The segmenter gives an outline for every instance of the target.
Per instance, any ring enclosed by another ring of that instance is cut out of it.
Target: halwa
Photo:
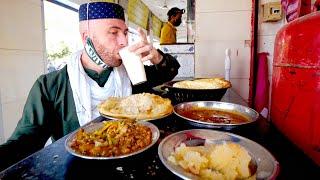
[[[249,164],[251,160],[251,157],[245,149],[239,145],[234,143],[226,143],[215,145],[211,144],[211,145],[188,147],[183,143],[178,147],[177,147],[173,153],[168,157],[168,161],[183,168],[185,170],[195,175],[199,176],[200,179],[216,179],[220,180],[243,179],[255,179],[255,176],[252,176],[249,168]]]

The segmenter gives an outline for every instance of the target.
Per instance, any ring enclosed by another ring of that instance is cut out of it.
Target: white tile
[[[284,23],[281,21],[277,21],[279,22],[263,22],[259,23],[258,34],[259,35],[266,35],[264,36],[276,35],[279,30],[284,26]]]
[[[235,78],[231,78],[232,88],[232,89],[236,91],[235,92],[241,96],[246,102],[248,102],[249,92],[249,80],[247,79],[241,79]]]
[[[161,50],[165,53],[172,53],[189,54],[194,54],[194,44],[171,44],[167,45],[161,45]]]
[[[205,12],[224,11],[236,11],[247,10],[251,10],[252,4],[252,0],[199,0],[197,1],[196,2],[196,13],[199,12]]]
[[[4,131],[4,138],[7,139],[10,137],[16,126],[22,115],[23,109],[26,99],[22,99],[22,100],[2,104],[2,112]]]
[[[2,103],[6,103],[14,101],[27,97],[29,91],[38,76],[44,73],[44,61],[43,52],[27,51],[15,51],[1,50],[0,48],[0,57],[1,61],[0,72],[0,83],[1,97]]]
[[[273,56],[274,50],[275,35],[272,35],[268,36],[258,36],[258,53],[263,52],[268,52],[269,54],[269,56]]]
[[[0,9],[0,21],[1,25],[0,32],[0,48],[11,49],[39,50],[41,50],[44,48],[43,33],[43,28],[41,8],[40,3],[39,4],[34,0],[22,1],[24,0],[6,0],[3,2],[1,2]]]
[[[181,67],[179,68],[178,73],[176,77],[176,78],[181,77],[194,77],[194,54],[170,54],[177,59]]]
[[[233,12],[226,12],[204,13],[198,13],[196,16],[196,41],[209,40],[247,40],[251,39],[251,11],[237,11]]]
[[[219,76],[224,77],[225,72],[224,68],[225,56],[225,50],[230,47],[231,51],[231,78],[250,78],[250,47],[244,47],[244,41],[204,41],[206,42],[196,43],[195,56],[195,77],[204,77]]]

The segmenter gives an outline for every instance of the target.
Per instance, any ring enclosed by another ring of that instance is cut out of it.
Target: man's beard
[[[181,19],[177,19],[179,20],[175,21],[173,25],[175,26],[179,26],[182,22],[182,20]]]
[[[113,67],[117,67],[121,65],[122,61],[121,59],[117,58],[117,54],[119,53],[115,53],[114,50],[112,51],[107,50],[104,46],[97,41],[95,41],[94,44],[96,50],[99,55],[105,63],[109,66]]]

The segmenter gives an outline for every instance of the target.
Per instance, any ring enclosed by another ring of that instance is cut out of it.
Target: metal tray
[[[231,129],[238,126],[249,124],[254,122],[258,119],[259,115],[256,111],[248,107],[237,104],[230,103],[217,101],[195,101],[193,102],[187,102],[178,104],[174,106],[174,113],[185,120],[190,124],[199,127],[212,128],[216,128]],[[248,118],[248,122],[232,124],[217,123],[205,122],[199,120],[193,119],[188,118],[178,113],[182,110],[185,109],[192,107],[202,107],[209,108],[226,111],[229,111],[241,114]]]
[[[276,176],[279,174],[280,168],[278,161],[274,158],[270,152],[260,145],[253,141],[243,137],[230,133],[212,130],[204,129],[191,129],[193,130],[188,130],[177,132],[168,136],[161,141],[158,148],[158,154],[160,159],[167,169],[168,169],[173,173],[183,179],[199,179],[199,177],[190,173],[186,171],[182,168],[168,161],[168,158],[175,149],[177,147],[183,142],[189,140],[190,136],[194,137],[208,140],[213,142],[218,141],[230,141],[238,144],[245,148],[253,159],[255,160],[257,169],[256,174],[256,179],[276,179]]]
[[[88,156],[80,154],[73,150],[70,146],[70,144],[75,137],[76,137],[76,133],[80,130],[80,128],[72,133],[69,136],[66,140],[65,143],[65,147],[67,151],[75,156],[86,159],[105,160],[115,159],[119,159],[124,158],[135,155],[141,153],[146,150],[153,146],[157,141],[159,138],[160,134],[159,130],[156,126],[151,123],[142,121],[136,122],[150,128],[152,133],[152,141],[149,145],[142,149],[138,151],[128,154],[119,156],[107,157],[100,157]],[[95,123],[90,123],[81,127],[82,128],[86,131],[88,132],[92,132],[103,127],[103,122],[93,122]],[[116,120],[112,120],[110,121],[114,121]]]

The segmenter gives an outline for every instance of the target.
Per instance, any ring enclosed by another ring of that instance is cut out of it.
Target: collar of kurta
[[[97,72],[93,70],[86,68],[84,68],[84,69],[88,76],[94,80],[100,87],[104,87],[105,83],[107,82],[110,75],[113,69],[112,67],[107,67],[109,68],[104,69],[100,74]]]
[[[167,23],[175,32],[177,30],[175,26],[170,22],[167,22]]]

